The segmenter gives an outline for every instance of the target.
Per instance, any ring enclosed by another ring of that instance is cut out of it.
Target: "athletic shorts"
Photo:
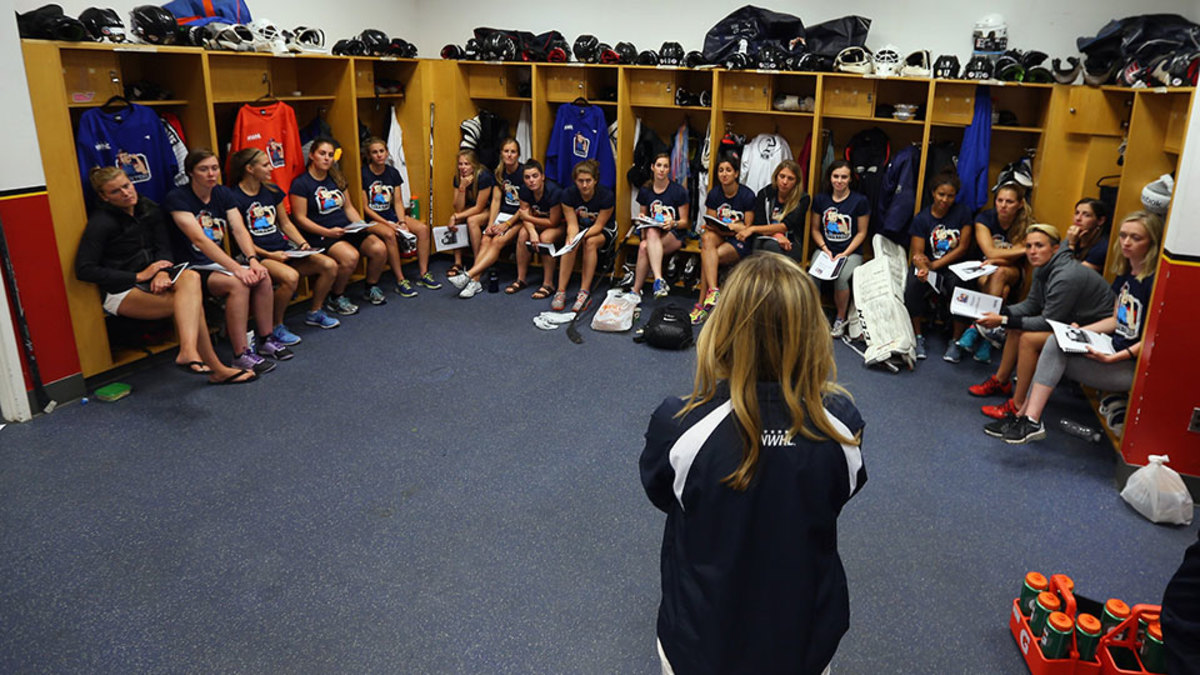
[[[356,249],[360,248],[367,237],[371,234],[367,228],[353,233],[346,234],[339,238],[317,237],[315,241],[309,241],[310,245],[314,248],[325,248],[328,253],[332,245],[340,241],[344,241],[352,246]]]
[[[103,302],[103,309],[109,316],[119,316],[118,310],[120,305],[133,289],[133,288],[117,293],[106,293]]]
[[[730,236],[724,240],[731,245],[737,253],[740,258],[745,258],[753,252],[753,242],[750,240],[740,240],[735,236]]]

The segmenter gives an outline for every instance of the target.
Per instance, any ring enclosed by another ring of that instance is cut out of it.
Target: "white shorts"
[[[106,313],[112,316],[118,316],[118,311],[119,307],[123,301],[133,289],[131,288],[119,293],[114,294],[110,293],[106,293],[103,303],[103,308]]]

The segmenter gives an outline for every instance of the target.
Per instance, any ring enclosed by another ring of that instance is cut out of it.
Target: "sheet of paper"
[[[940,293],[938,285],[938,273],[930,269],[927,273],[926,281],[935,291]]]
[[[366,229],[370,226],[367,223],[359,221],[361,222],[350,223],[343,228],[346,234],[358,232]]]
[[[1052,320],[1047,320],[1053,331],[1057,342],[1061,350],[1068,353],[1087,353],[1089,346],[1104,354],[1111,354],[1115,353],[1112,342],[1111,336],[1082,328],[1074,327],[1064,323]]]
[[[457,227],[457,231],[453,232],[446,226],[432,227],[432,233],[436,252],[442,252],[467,247],[469,243],[467,228],[465,224]]]
[[[417,240],[417,236],[409,231],[401,228],[397,228],[397,235],[401,237],[411,243],[415,243]]]
[[[836,261],[823,251],[820,251],[814,260],[809,270],[809,274],[815,278],[823,280],[833,280],[837,279],[846,261],[846,257],[838,258]]]
[[[185,262],[176,265],[169,269],[170,283],[173,285],[184,271],[189,268],[190,264]]]
[[[948,268],[964,281],[969,281],[992,273],[998,268],[994,265],[986,264],[981,261],[965,261],[948,266]]]
[[[586,228],[579,231],[573,238],[561,247],[557,247],[553,244],[541,243],[537,246],[542,250],[548,253],[553,257],[561,257],[575,248],[583,239],[587,232]]]
[[[189,268],[197,270],[203,270],[222,273],[232,276],[233,273],[217,263],[208,263],[210,264],[198,265],[192,264]]]
[[[952,296],[950,308],[952,314],[978,319],[987,313],[999,313],[1002,305],[1002,298],[959,287],[955,287]]]
[[[317,249],[298,250],[300,249],[284,251],[285,255],[291,258],[303,258],[323,252],[325,248],[315,248]]]

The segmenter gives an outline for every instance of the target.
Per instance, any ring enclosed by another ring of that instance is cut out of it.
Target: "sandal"
[[[554,294],[554,288],[546,285],[542,285],[531,295],[532,299],[539,300],[548,298]]]
[[[551,309],[555,311],[561,311],[565,309],[566,303],[566,292],[556,292],[551,304]]]
[[[505,288],[505,294],[514,294],[528,287],[528,283],[522,279],[518,279]]]
[[[253,370],[243,369],[221,380],[210,380],[207,384],[214,385],[221,385],[242,384],[252,382],[260,378]]]
[[[199,361],[192,361],[184,363],[175,363],[175,366],[186,373],[200,375],[208,375],[212,373],[211,369],[203,363]]]
[[[447,270],[446,274],[448,278],[454,277],[462,274],[463,270],[455,263],[452,267]]]

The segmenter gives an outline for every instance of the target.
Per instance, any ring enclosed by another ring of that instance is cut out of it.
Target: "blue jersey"
[[[369,165],[364,165],[362,172],[362,185],[366,195],[366,206],[383,218],[391,222],[399,222],[395,208],[397,197],[401,194],[399,189],[403,182],[398,170],[391,166],[385,166],[382,174],[375,174]]]
[[[580,106],[572,104],[564,104],[559,106],[547,150],[545,167],[547,177],[565,185],[572,182],[572,171],[577,163],[593,158],[598,161],[600,168],[599,183],[611,189],[615,189],[615,162],[608,134],[608,125],[602,110],[598,105]]]
[[[344,227],[350,223],[345,211],[346,197],[329,175],[323,180],[317,181],[307,170],[293,178],[288,194],[303,197],[307,202],[307,218],[322,227],[329,228]]]
[[[602,185],[596,185],[591,199],[585,202],[577,186],[572,186],[563,191],[562,202],[564,210],[570,209],[575,213],[580,230],[589,228],[594,225],[602,210],[615,208],[615,197],[612,191]],[[611,215],[602,229],[610,234],[615,235],[617,228],[616,220]]]
[[[178,163],[157,114],[150,107],[134,104],[127,108],[109,114],[96,107],[82,113],[76,138],[77,156],[84,186],[90,186],[88,175],[92,168],[114,166],[122,168],[140,195],[148,197],[159,203],[163,203],[167,195],[174,187],[174,178],[178,170]],[[85,196],[89,204],[95,203],[92,189],[85,189]]]
[[[680,208],[689,204],[689,196],[687,190],[676,182],[670,182],[664,192],[660,193],[655,192],[652,185],[642,187],[637,194],[637,200],[638,204],[647,208],[649,217],[654,218],[661,216],[665,219],[678,220]]]
[[[521,202],[529,205],[532,215],[541,218],[548,218],[553,207],[561,203],[561,189],[552,181],[546,180],[544,184],[543,193],[540,199],[535,198],[534,193],[525,186],[520,187],[519,196]]]
[[[208,202],[203,202],[195,193],[190,184],[172,190],[165,199],[162,209],[171,214],[178,212],[190,213],[195,217],[206,237],[219,247],[223,246],[228,230],[228,211],[238,208],[229,189],[223,186],[214,187]],[[176,262],[187,262],[197,265],[206,265],[214,262],[196,246],[192,242],[178,227],[170,228]]]
[[[278,225],[277,218],[284,196],[281,191],[262,186],[256,195],[248,195],[238,186],[234,186],[230,191],[232,198],[248,229],[253,238],[255,245],[267,251],[280,251],[289,249],[287,240]]]
[[[865,196],[856,192],[850,192],[848,196],[840,202],[835,201],[830,193],[819,193],[813,199],[813,213],[821,215],[822,233],[828,248],[834,256],[848,249],[851,241],[858,232],[858,218],[870,213],[868,202]]]
[[[925,240],[926,246],[926,255],[932,260],[938,260],[958,246],[962,236],[963,228],[972,224],[970,211],[962,203],[954,203],[943,218],[934,217],[929,207],[925,208],[914,218],[910,228],[910,235]]]

